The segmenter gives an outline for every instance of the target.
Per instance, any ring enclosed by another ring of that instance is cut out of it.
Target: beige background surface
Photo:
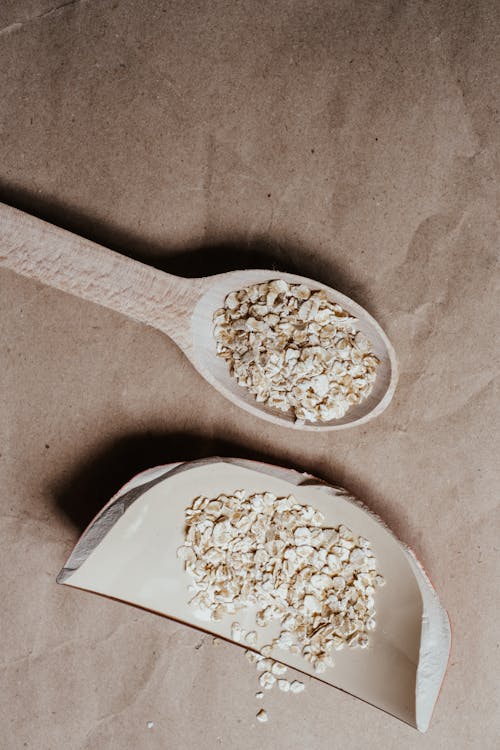
[[[124,0],[4,0],[0,7],[0,199],[136,257],[187,276],[246,266],[273,266],[315,277],[354,297],[381,321],[399,353],[402,375],[393,405],[371,425],[336,434],[301,436],[243,414],[206,385],[167,339],[124,318],[5,272],[0,273],[1,358],[0,467],[1,640],[0,744],[8,750],[194,749],[275,750],[382,747],[395,750],[499,747],[498,559],[500,527],[497,492],[495,387],[498,362],[494,347],[498,188],[499,10],[496,2],[183,2]],[[54,579],[84,525],[115,489],[143,467],[218,453],[259,458],[310,471],[355,492],[411,544],[429,572],[453,621],[454,645],[449,670],[429,733],[424,736],[365,704],[312,680],[298,702],[278,693],[269,696],[270,724],[255,723],[255,674],[237,648],[132,607],[56,585]]]

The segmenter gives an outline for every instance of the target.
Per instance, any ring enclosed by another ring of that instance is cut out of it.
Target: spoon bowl
[[[282,426],[303,430],[318,431],[342,429],[371,420],[387,408],[395,391],[398,375],[394,349],[377,321],[363,308],[348,297],[325,285],[302,276],[267,270],[247,270],[230,272],[196,279],[177,277],[136,261],[4,204],[0,204],[0,266],[95,303],[120,312],[133,319],[156,328],[167,334],[183,351],[201,375],[224,396],[241,408],[261,418]],[[215,311],[223,306],[227,294],[253,284],[278,279],[295,284],[304,284],[312,290],[324,289],[330,301],[338,303],[357,320],[356,326],[368,339],[380,363],[373,388],[369,396],[359,404],[352,406],[342,418],[326,422],[297,423],[292,414],[283,412],[260,403],[230,375],[227,363],[216,354],[216,343],[213,334],[213,316]]]
[[[394,350],[388,338],[378,323],[365,309],[348,297],[325,285],[305,277],[293,274],[266,270],[242,270],[206,278],[207,288],[201,293],[190,320],[191,344],[185,351],[198,371],[221,393],[247,411],[267,420],[294,429],[318,431],[342,429],[366,422],[381,413],[391,401],[397,382],[397,364]],[[324,290],[329,300],[339,304],[351,315],[357,319],[356,326],[370,341],[372,350],[380,361],[374,386],[369,396],[360,403],[352,406],[342,418],[325,422],[314,422],[296,423],[293,415],[257,402],[254,397],[246,388],[239,385],[234,377],[230,375],[227,363],[216,354],[213,332],[213,313],[222,306],[228,293],[256,284],[279,278],[291,284],[303,284],[313,290]]]

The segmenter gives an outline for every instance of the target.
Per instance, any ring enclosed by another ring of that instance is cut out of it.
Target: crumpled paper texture
[[[495,349],[498,224],[498,8],[494,2],[318,2],[299,3],[185,2],[6,0],[0,9],[1,117],[0,199],[109,246],[179,274],[194,275],[253,265],[298,271],[351,295],[380,321],[399,354],[401,376],[395,400],[374,423],[337,434],[301,435],[259,421],[228,403],[197,375],[173,344],[159,333],[5,271],[1,272],[0,495],[2,747],[42,750],[124,748],[330,748],[335,736],[348,748],[493,748],[500,734],[498,668],[498,562],[500,526],[496,472],[498,355]],[[451,616],[454,640],[450,666],[429,732],[424,736],[363,703],[312,680],[302,696],[269,695],[269,724],[256,723],[255,674],[239,649],[149,613],[55,584],[55,577],[84,526],[118,487],[143,467],[215,454],[257,458],[305,470],[345,486],[375,510],[420,557]]]

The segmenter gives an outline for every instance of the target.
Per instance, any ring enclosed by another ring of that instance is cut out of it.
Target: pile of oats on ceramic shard
[[[228,362],[231,375],[254,395],[257,401],[284,412],[291,413],[298,421],[325,422],[343,417],[350,407],[363,401],[372,390],[379,361],[373,352],[369,340],[356,328],[357,320],[339,305],[329,300],[324,290],[312,290],[302,284],[294,284],[279,279],[256,284],[228,294],[222,307],[214,313],[214,334],[217,354]]]
[[[319,675],[333,665],[333,652],[346,646],[365,648],[368,644],[368,633],[375,628],[375,590],[385,582],[377,570],[376,561],[369,541],[342,525],[335,528],[324,528],[324,515],[312,506],[299,503],[292,495],[279,497],[270,492],[257,493],[240,490],[215,497],[199,496],[185,512],[185,541],[177,552],[192,580],[189,589],[191,595],[190,604],[201,619],[219,621],[228,616],[233,618],[239,611],[254,607],[256,629],[247,633],[234,621],[230,632],[234,640],[242,641],[262,652],[249,657],[262,672],[261,688],[272,688],[280,674],[269,654],[276,648],[304,657]],[[281,630],[274,641],[259,648],[259,629],[277,621]]]

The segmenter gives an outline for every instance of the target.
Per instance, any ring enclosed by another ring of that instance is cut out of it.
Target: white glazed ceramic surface
[[[184,512],[197,495],[215,496],[237,490],[271,491],[277,495],[293,494],[299,502],[312,504],[324,514],[328,526],[344,524],[370,540],[377,560],[377,568],[386,578],[386,586],[376,591],[376,612],[377,628],[371,635],[367,650],[347,648],[335,654],[335,666],[320,677],[322,681],[351,693],[423,731],[427,728],[446,668],[450,644],[449,622],[427,577],[413,555],[403,546],[377,517],[341,490],[321,483],[310,476],[277,467],[235,459],[214,458],[162,467],[141,474],[125,486],[94,520],[83,535],[59,577],[60,582],[117,598],[203,629],[230,640],[230,624],[236,620],[246,629],[257,629],[261,647],[277,634],[276,624],[265,629],[255,627],[255,608],[241,611],[217,623],[198,620],[188,603],[190,596],[187,589],[190,580],[175,552],[183,542]],[[273,657],[316,678],[306,660],[276,649]]]

